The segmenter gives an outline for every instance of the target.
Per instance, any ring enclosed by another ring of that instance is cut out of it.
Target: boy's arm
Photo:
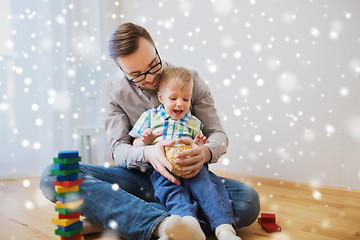
[[[161,133],[154,134],[152,130],[152,129],[149,128],[147,129],[141,133],[141,137],[139,138],[135,138],[133,144],[133,146],[143,146],[150,145],[159,137],[163,135],[162,131]],[[133,129],[134,130],[135,126]]]
[[[144,142],[140,139],[136,138],[135,140],[134,138],[133,145],[133,146],[137,147],[142,146],[146,146]]]

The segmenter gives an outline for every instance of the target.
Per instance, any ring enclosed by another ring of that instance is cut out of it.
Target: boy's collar
[[[163,105],[164,104],[160,104],[158,108],[156,108],[156,111],[159,112],[161,117],[165,120],[167,120],[169,118],[173,119],[166,111]],[[192,116],[191,113],[190,108],[187,113],[180,119],[178,120],[183,122],[188,120]]]

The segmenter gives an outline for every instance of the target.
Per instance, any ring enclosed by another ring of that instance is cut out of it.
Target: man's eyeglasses
[[[159,60],[159,62],[155,65],[152,67],[147,71],[134,77],[130,78],[124,70],[119,66],[122,71],[124,74],[127,80],[134,83],[138,83],[144,80],[148,74],[154,74],[160,71],[162,67],[162,62],[157,50],[158,49],[155,49],[157,56]]]

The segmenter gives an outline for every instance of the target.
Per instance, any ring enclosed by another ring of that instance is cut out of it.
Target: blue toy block
[[[54,168],[55,168],[59,170],[65,170],[79,168],[79,166],[80,168],[79,163],[68,164],[64,164],[54,163]]]
[[[58,158],[75,158],[79,157],[78,151],[62,151],[58,152]]]
[[[74,174],[69,175],[65,176],[57,175],[56,178],[57,181],[73,181],[78,179],[78,174],[76,173]]]
[[[78,228],[82,228],[83,226],[83,222],[81,221],[77,221],[79,222],[76,222],[70,225],[65,227],[58,225],[58,228],[65,232],[67,232]]]

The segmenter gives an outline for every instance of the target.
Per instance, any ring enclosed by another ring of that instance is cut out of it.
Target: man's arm
[[[191,146],[191,149],[181,152],[177,155],[178,159],[174,161],[177,164],[182,164],[186,165],[181,167],[177,170],[184,172],[190,172],[190,173],[182,176],[182,178],[191,178],[197,175],[204,163],[215,163],[226,152],[228,144],[228,139],[224,130],[223,129],[215,107],[213,98],[207,85],[202,80],[194,70],[193,72],[194,86],[193,90],[192,107],[192,112],[202,123],[204,127],[203,130],[204,135],[208,138],[209,142],[201,146],[196,145],[194,140],[184,138],[179,140],[180,143],[186,144]]]
[[[103,84],[101,90],[102,95],[101,96],[102,105],[104,113],[103,121],[105,125],[106,132],[112,155],[112,158],[116,164],[122,167],[129,169],[137,169],[146,170],[152,167],[146,163],[143,156],[143,153],[145,146],[137,147],[132,146],[133,138],[128,135],[131,128],[130,124],[129,119],[123,108],[119,105],[111,95],[111,91],[113,91],[113,85],[111,81],[105,83],[107,84]]]
[[[214,101],[209,88],[205,83],[200,77],[196,71],[192,70],[191,71],[193,75],[194,85],[192,103],[192,112],[203,124],[203,134],[207,137],[209,142],[203,146],[208,148],[209,152],[208,153],[204,147],[205,162],[216,163],[221,156],[226,153],[228,145],[228,139],[226,134],[221,124],[221,122],[216,110]]]

